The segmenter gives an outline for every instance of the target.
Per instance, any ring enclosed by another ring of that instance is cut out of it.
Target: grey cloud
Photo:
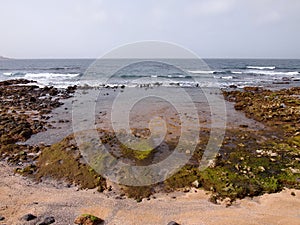
[[[161,0],[145,1],[133,0],[129,1],[117,0],[28,0],[24,1],[18,0],[0,0],[0,26],[1,32],[0,55],[25,58],[98,57],[116,46],[132,42],[144,40],[160,40],[173,42],[185,46],[203,57],[245,57],[300,58],[300,29],[298,24],[300,20],[300,1],[296,0],[179,0]]]

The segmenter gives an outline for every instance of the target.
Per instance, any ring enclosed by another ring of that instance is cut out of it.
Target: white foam
[[[77,74],[73,73],[75,74],[71,73],[67,74],[49,73],[26,73],[24,77],[27,78],[73,78],[78,76],[81,74],[75,73]]]
[[[184,75],[169,75],[166,77],[171,78],[188,78],[188,76]]]
[[[220,78],[224,79],[228,79],[226,80],[233,79],[233,76],[224,76]]]
[[[292,76],[299,75],[299,72],[295,71],[286,72],[272,71],[268,71],[254,70],[250,70],[246,72],[254,74],[264,75],[277,76],[275,75],[282,76]]]
[[[233,71],[230,73],[235,74],[243,74],[243,72],[239,71]]]
[[[251,69],[266,70],[273,70],[277,68],[274,66],[247,66],[247,69]]]
[[[187,71],[194,74],[212,74],[216,72],[214,71],[209,71],[195,70],[190,70],[192,71]]]
[[[6,76],[23,76],[27,73],[23,72],[4,72],[3,75]]]

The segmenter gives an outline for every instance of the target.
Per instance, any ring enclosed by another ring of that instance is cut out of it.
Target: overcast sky
[[[200,57],[225,58],[300,58],[300,0],[294,0],[0,0],[0,26],[1,32],[0,55],[17,58],[69,58],[98,57],[116,47],[131,42],[146,40],[161,40],[179,44],[197,53]]]

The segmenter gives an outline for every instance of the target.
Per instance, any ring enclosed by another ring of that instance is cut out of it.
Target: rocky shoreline
[[[266,128],[262,130],[249,129],[247,125],[241,123],[240,127],[231,127],[227,129],[222,147],[213,164],[204,171],[199,171],[199,164],[209,137],[209,130],[205,129],[201,130],[201,139],[193,156],[188,164],[167,180],[157,185],[142,187],[134,187],[118,186],[107,181],[86,164],[82,157],[72,134],[61,141],[50,146],[40,145],[32,146],[17,143],[21,141],[25,141],[35,134],[52,127],[48,121],[50,111],[62,105],[61,100],[72,97],[77,87],[72,87],[62,90],[51,87],[38,88],[32,81],[22,80],[0,81],[1,106],[0,117],[0,160],[6,162],[15,169],[15,173],[28,177],[39,182],[53,179],[66,182],[64,187],[71,187],[75,185],[82,189],[96,189],[100,192],[113,193],[117,199],[132,198],[140,202],[158,193],[189,192],[195,189],[203,189],[211,193],[210,201],[217,204],[223,203],[229,207],[235,200],[281,191],[285,188],[291,188],[300,189],[300,88],[296,88],[274,91],[248,87],[241,91],[223,91],[225,99],[235,104],[235,109],[244,112],[246,116],[264,124]],[[146,155],[136,155],[129,149],[123,147],[116,142],[114,134],[107,131],[99,130],[102,135],[102,139],[109,145],[115,145],[121,150],[118,154],[138,164],[144,164],[151,156],[151,152]],[[172,146],[176,144],[170,141],[165,144]]]
[[[34,146],[22,145],[16,144],[19,142],[25,141],[33,135],[51,128],[51,124],[47,122],[49,118],[48,114],[54,109],[62,105],[60,100],[70,98],[76,87],[70,87],[64,91],[53,87],[48,87],[40,88],[32,81],[20,79],[21,80],[12,80],[0,82],[0,119],[0,141],[1,145],[0,150],[0,159],[6,161],[12,165],[26,165],[33,162],[37,158],[40,151],[43,146]]]

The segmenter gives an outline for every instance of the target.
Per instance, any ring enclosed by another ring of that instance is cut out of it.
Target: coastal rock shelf
[[[19,80],[12,80],[0,82],[0,141],[1,145],[0,150],[0,158],[6,160],[13,165],[31,164],[37,157],[40,152],[42,146],[36,146],[18,145],[17,142],[25,141],[30,138],[33,134],[44,131],[52,125],[47,122],[49,118],[48,114],[53,109],[63,105],[60,101],[62,99],[69,98],[72,93],[72,88],[64,90],[59,90],[53,87],[48,87],[40,88],[32,81],[21,79]],[[31,166],[34,167],[33,163]]]
[[[31,135],[44,130],[49,126],[47,122],[48,112],[61,105],[59,100],[70,97],[76,88],[61,90],[51,87],[39,88],[29,81],[24,80],[0,82],[1,104],[1,158],[16,167],[16,172],[33,178],[41,182],[50,178],[67,182],[66,186],[77,185],[81,188],[98,188],[98,191],[117,194],[121,200],[126,196],[141,201],[148,198],[155,193],[162,192],[169,193],[175,191],[187,192],[193,188],[202,188],[212,193],[210,200],[215,203],[225,202],[229,206],[235,199],[281,191],[284,187],[300,189],[300,132],[299,127],[300,87],[277,91],[264,90],[259,88],[246,88],[242,91],[224,91],[225,98],[229,101],[234,101],[236,110],[242,110],[248,117],[264,124],[266,129],[256,129],[241,122],[240,126],[228,126],[223,143],[215,159],[207,169],[199,170],[199,164],[210,135],[209,127],[201,129],[199,142],[189,162],[171,177],[160,183],[144,187],[134,187],[118,185],[107,181],[86,163],[79,150],[73,135],[69,135],[62,140],[50,146],[37,145],[39,146],[20,145],[16,142],[27,140]],[[114,157],[125,162],[141,166],[156,162],[171,154],[178,140],[172,136],[164,140],[163,145],[153,150],[139,152],[120,144],[112,130],[98,129],[99,136]],[[149,130],[140,128],[132,128],[134,135],[138,138],[146,140],[149,134]],[[174,135],[180,128],[180,122],[171,121]],[[100,161],[96,160],[95,164],[105,165],[104,157],[99,156]],[[138,147],[148,149],[149,145],[145,141]],[[187,154],[191,152],[187,143],[185,150]],[[164,149],[168,149],[167,154]]]

